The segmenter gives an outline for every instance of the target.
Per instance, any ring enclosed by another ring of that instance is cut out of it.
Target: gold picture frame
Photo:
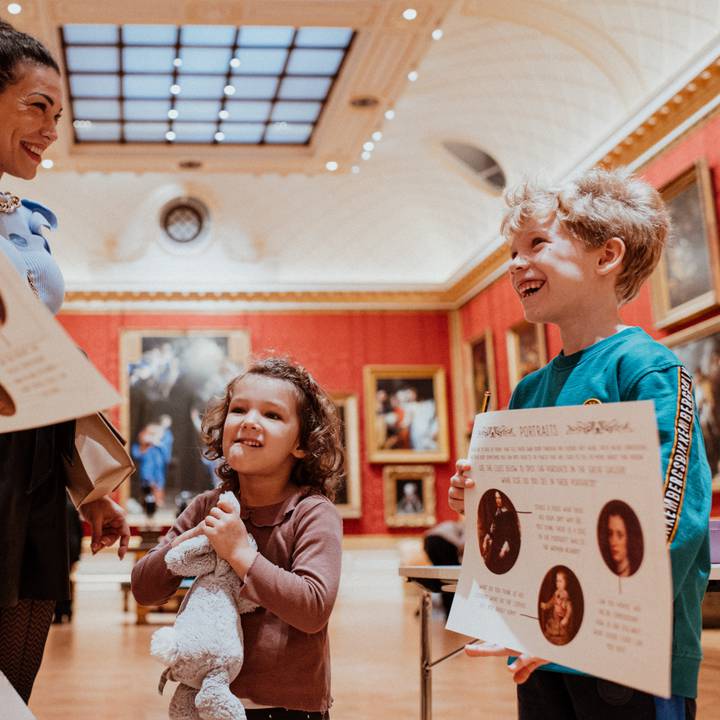
[[[446,462],[449,457],[449,450],[445,369],[438,365],[371,365],[364,368],[365,429],[368,461],[381,463]]]
[[[483,398],[486,391],[490,391],[490,399],[487,411],[497,409],[497,396],[494,347],[492,330],[488,327],[484,332],[465,343],[465,359],[466,369],[465,378],[466,406],[469,411],[468,421],[472,422],[474,418],[482,409]]]
[[[707,161],[701,158],[660,190],[670,212],[672,223],[671,233],[657,267],[650,279],[650,286],[655,325],[660,328],[670,327],[694,317],[706,311],[720,306],[720,254],[712,177]]]
[[[547,350],[545,334],[545,328],[544,324],[531,323],[524,320],[510,327],[506,332],[509,381],[511,391],[514,390],[519,381],[528,374],[544,366],[547,362]]]
[[[661,342],[673,350],[693,377],[694,392],[697,405],[697,414],[712,475],[712,492],[720,492],[720,410],[720,317],[716,316],[683,330],[663,338]]]
[[[385,520],[388,527],[432,527],[436,522],[435,469],[430,465],[388,465],[383,468]]]
[[[120,337],[120,387],[123,401],[120,415],[122,432],[131,451],[141,430],[165,415],[170,415],[173,440],[165,470],[164,507],[159,507],[154,520],[158,522],[175,518],[175,496],[182,491],[197,493],[213,487],[212,464],[201,459],[198,431],[199,418],[209,398],[223,391],[226,383],[246,367],[250,354],[250,335],[248,330],[206,329],[168,330],[151,328],[123,330]],[[121,501],[126,504],[130,498],[138,502],[129,503],[136,511],[144,498],[136,472],[130,482],[121,486]]]
[[[331,399],[335,405],[341,422],[342,441],[345,459],[345,467],[344,484],[338,490],[335,500],[335,504],[342,518],[361,518],[361,476],[359,442],[359,428],[358,399],[356,394],[348,393],[329,393]]]

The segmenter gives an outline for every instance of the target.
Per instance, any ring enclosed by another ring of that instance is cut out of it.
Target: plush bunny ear
[[[230,503],[234,508],[236,513],[240,514],[240,505],[234,493],[230,491],[226,491],[221,494],[218,501],[224,501]]]
[[[199,576],[213,571],[216,565],[217,557],[206,535],[199,535],[182,542],[167,553],[165,559],[168,569],[176,575],[185,576]]]

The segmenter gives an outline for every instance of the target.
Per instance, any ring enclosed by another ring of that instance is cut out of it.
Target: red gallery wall
[[[274,351],[290,355],[309,369],[328,391],[355,393],[359,402],[362,489],[362,517],[344,521],[346,533],[389,533],[384,520],[382,465],[366,463],[365,459],[363,377],[363,366],[370,364],[441,364],[450,376],[448,315],[444,312],[359,312],[324,312],[273,313],[265,312],[208,315],[159,313],[155,314],[127,313],[93,314],[64,312],[59,315],[60,322],[101,372],[118,388],[120,374],[120,338],[123,330],[247,329],[250,333],[252,352]],[[439,520],[453,517],[445,501],[449,482],[450,463],[436,464],[437,515]],[[450,421],[453,412],[450,405],[448,410]],[[448,401],[452,397],[448,387]]]
[[[471,299],[460,310],[462,339],[466,342],[472,341],[480,336],[488,327],[492,330],[495,358],[498,407],[506,407],[510,397],[506,335],[508,328],[523,319],[522,309],[507,277],[503,277]],[[706,159],[713,175],[716,212],[720,207],[720,115],[716,115],[672,145],[641,170],[641,174],[659,189],[676,177],[701,157]],[[718,309],[667,330],[659,330],[655,328],[648,284],[646,282],[637,298],[625,307],[622,312],[623,319],[627,324],[640,326],[653,336],[659,339],[714,315],[720,315]],[[562,348],[559,334],[554,326],[547,326],[546,333],[549,359],[555,356]],[[720,516],[720,494],[714,493],[713,515]]]

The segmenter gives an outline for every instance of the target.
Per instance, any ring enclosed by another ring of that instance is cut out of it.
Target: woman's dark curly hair
[[[25,63],[50,67],[60,74],[60,68],[50,53],[44,45],[30,35],[16,30],[9,23],[0,21],[0,93],[4,92],[8,87],[19,81],[20,77],[18,72],[19,66]]]
[[[269,357],[253,361],[245,371],[228,383],[224,396],[211,401],[203,417],[201,428],[201,435],[205,448],[202,455],[211,460],[223,459],[222,438],[224,425],[235,385],[250,374],[280,379],[293,385],[297,402],[297,414],[299,421],[299,446],[306,454],[296,462],[292,470],[291,481],[305,490],[307,495],[321,494],[333,500],[344,471],[344,461],[339,418],[333,402],[305,368],[284,357]],[[224,488],[239,492],[239,480],[237,472],[224,461],[218,464],[216,473],[224,482]]]

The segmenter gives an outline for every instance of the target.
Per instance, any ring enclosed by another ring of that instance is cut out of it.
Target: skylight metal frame
[[[345,45],[297,44],[299,34],[306,27],[293,27],[289,45],[260,45],[243,43],[241,37],[245,26],[235,26],[233,45],[222,44],[182,43],[183,28],[198,27],[187,24],[175,25],[175,44],[124,42],[124,31],[128,24],[114,25],[118,41],[101,43],[68,41],[66,34],[67,24],[59,27],[59,39],[66,70],[65,79],[73,120],[101,125],[119,124],[118,139],[108,140],[106,136],[95,139],[79,137],[77,125],[73,124],[74,142],[78,145],[109,143],[124,144],[205,146],[210,145],[254,146],[306,146],[310,144],[338,78],[352,49],[357,34],[350,28],[341,28],[351,34]],[[138,77],[157,77],[166,73],[154,70],[128,72],[124,66],[124,49],[165,49],[171,47],[174,51],[174,58],[180,58],[184,50],[227,49],[231,60],[244,50],[282,51],[286,53],[280,73],[244,73],[228,63],[223,73],[187,70],[173,63],[168,91],[165,95],[128,97],[125,93],[125,78],[129,76]],[[223,91],[218,98],[189,98],[170,92],[170,87],[177,84],[180,77],[223,77],[223,89],[245,78],[271,78],[277,81],[271,97],[244,96],[235,102],[261,102],[269,105],[266,117],[263,121],[234,120],[220,116],[234,99]],[[185,120],[181,116],[151,119],[127,119],[124,106],[127,100],[168,103],[168,111],[176,110],[178,102],[215,102],[218,106],[218,113],[214,120]],[[132,139],[125,137],[129,125],[156,125],[161,123],[165,124],[165,132],[174,132],[178,125],[203,127],[214,126],[209,141]],[[292,73],[287,70],[296,50],[334,51],[343,53],[338,65],[333,73]],[[74,48],[117,48],[117,71],[101,70],[72,70],[67,52]],[[73,77],[117,76],[119,93],[110,95],[79,95],[73,93]],[[329,81],[324,97],[283,97],[283,82],[287,79],[312,79],[321,78]],[[75,102],[93,101],[118,102],[118,118],[93,119],[75,116]],[[272,120],[274,112],[280,102],[284,105],[301,104],[320,104],[319,112],[313,120]],[[227,129],[263,125],[260,139],[256,142],[219,138]],[[311,127],[304,142],[285,142],[272,138],[273,131],[279,127]]]

